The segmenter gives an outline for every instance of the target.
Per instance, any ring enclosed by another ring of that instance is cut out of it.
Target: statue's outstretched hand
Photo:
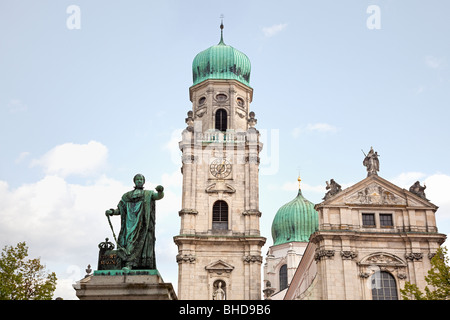
[[[164,191],[164,187],[160,185],[158,185],[155,189],[157,190],[155,191],[162,192]]]
[[[106,216],[110,216],[113,215],[114,211],[114,209],[108,209],[110,210],[106,210],[105,213]]]

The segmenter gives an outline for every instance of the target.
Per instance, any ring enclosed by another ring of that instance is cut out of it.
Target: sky
[[[146,178],[146,189],[154,189],[159,183],[165,187],[165,198],[157,202],[156,246],[157,266],[165,282],[171,282],[177,291],[177,248],[172,238],[179,233],[181,202],[181,154],[178,148],[187,112],[193,108],[188,95],[192,82],[192,61],[197,53],[220,42],[220,15],[224,16],[224,42],[247,54],[252,64],[250,83],[254,91],[251,110],[255,112],[264,147],[261,152],[260,189],[261,234],[268,239],[262,251],[263,257],[272,243],[271,223],[278,209],[297,195],[297,176],[301,175],[303,196],[315,203],[322,202],[327,181],[333,179],[346,188],[365,178],[364,155],[373,147],[380,155],[380,176],[407,190],[417,180],[426,185],[426,197],[439,208],[436,215],[439,232],[448,234],[450,230],[450,151],[449,147],[450,64],[450,4],[447,0],[417,1],[368,0],[274,1],[255,0],[203,1],[1,0],[0,9],[0,248],[26,241],[31,258],[39,257],[48,270],[57,273],[58,281],[55,297],[77,299],[72,284],[85,276],[87,264],[97,269],[98,243],[112,236],[104,211],[116,207],[122,194],[132,189],[134,175],[141,172]],[[112,217],[115,233],[120,229],[120,222]]]

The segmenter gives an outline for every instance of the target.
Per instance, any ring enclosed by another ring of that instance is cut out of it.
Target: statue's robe
[[[118,239],[118,254],[122,261],[122,265],[136,269],[156,269],[155,250],[155,200],[159,200],[164,196],[163,192],[155,192],[148,190],[134,190],[124,194],[118,206],[121,217],[121,228]],[[140,195],[136,196],[136,191],[141,191]]]

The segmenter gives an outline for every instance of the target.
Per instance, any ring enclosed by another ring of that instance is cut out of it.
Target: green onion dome
[[[243,53],[230,46],[225,44],[223,40],[223,24],[221,24],[221,38],[219,43],[197,54],[193,61],[192,67],[193,77],[193,86],[208,79],[229,79],[236,80],[248,86],[249,87],[251,66],[249,58]]]
[[[300,187],[296,198],[282,206],[278,211],[274,218],[272,225],[272,234],[274,245],[278,245],[291,242],[308,242],[311,234],[318,230],[318,213],[314,208],[314,204],[303,197]]]

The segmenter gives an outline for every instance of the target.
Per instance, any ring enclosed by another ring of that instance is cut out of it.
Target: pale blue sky
[[[449,147],[450,63],[450,3],[446,1],[390,1],[386,0],[320,1],[55,1],[4,1],[0,1],[0,196],[3,206],[0,216],[0,247],[26,240],[32,253],[38,256],[67,283],[57,293],[70,299],[70,281],[82,276],[88,262],[96,268],[98,242],[111,235],[103,210],[116,206],[121,194],[132,188],[132,176],[139,171],[146,176],[148,189],[162,183],[166,188],[166,198],[158,202],[157,243],[159,247],[157,262],[165,281],[177,283],[176,247],[171,238],[178,233],[181,196],[180,155],[176,148],[187,112],[191,107],[188,90],[192,82],[191,63],[196,54],[220,41],[219,16],[224,13],[224,42],[246,53],[252,62],[251,85],[255,91],[251,108],[255,113],[265,146],[262,153],[260,183],[261,230],[267,241],[263,254],[272,243],[270,231],[271,222],[278,208],[296,196],[297,176],[301,172],[304,196],[317,204],[325,193],[325,181],[333,178],[346,188],[366,177],[361,148],[367,153],[371,146],[380,154],[380,176],[406,189],[417,180],[427,183],[427,197],[440,208],[437,213],[439,231],[448,234],[450,230],[450,198],[445,194],[450,187]],[[67,29],[68,5],[80,7],[80,29]],[[369,29],[366,23],[371,14],[366,11],[371,4],[380,8],[380,29]]]

